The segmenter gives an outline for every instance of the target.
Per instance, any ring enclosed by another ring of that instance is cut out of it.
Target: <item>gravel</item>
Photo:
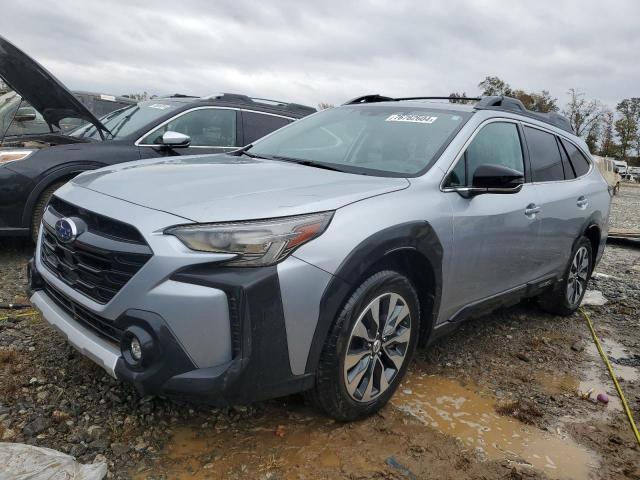
[[[358,455],[364,439],[386,453],[378,458],[373,455],[371,472],[354,465],[335,467],[331,461],[316,463],[311,471],[306,463],[291,465],[292,478],[401,478],[403,473],[384,462],[392,453],[398,464],[408,467],[419,477],[434,474],[449,478],[547,478],[542,473],[524,469],[509,462],[489,461],[429,427],[415,426],[391,405],[371,419],[352,425],[334,424],[317,413],[297,396],[228,409],[172,402],[161,398],[140,398],[131,386],[115,380],[70,347],[65,340],[37,316],[16,316],[25,312],[0,310],[8,318],[0,321],[0,439],[53,448],[77,457],[83,464],[106,458],[110,478],[125,479],[143,471],[148,478],[172,478],[166,471],[166,449],[173,444],[172,436],[186,427],[204,439],[224,438],[224,445],[214,454],[196,457],[206,470],[227,458],[228,471],[218,472],[221,478],[279,478],[264,472],[278,471],[278,457],[290,458],[297,441],[310,456],[332,442],[325,439],[320,446],[287,436],[289,429],[309,421],[330,438],[349,438],[353,431],[364,432],[345,447],[347,455]],[[516,404],[527,405],[533,426],[551,432],[562,427],[578,442],[596,452],[600,465],[595,478],[640,478],[640,454],[623,415],[603,415],[603,406],[574,394],[550,392],[540,378],[545,374],[557,377],[596,369],[600,380],[606,383],[606,373],[589,354],[591,338],[580,315],[565,319],[543,313],[530,301],[467,323],[454,334],[419,352],[414,367],[435,375],[444,376],[465,385],[474,384],[494,397]],[[608,246],[589,288],[602,292],[609,301],[606,305],[588,307],[601,338],[615,340],[627,350],[631,359],[640,352],[640,334],[637,321],[640,310],[640,250],[619,246]],[[25,302],[25,265],[33,250],[25,241],[0,240],[0,303]],[[640,188],[624,186],[614,201],[611,217],[612,227],[640,228]],[[635,417],[640,419],[640,384],[638,380],[622,382]],[[268,447],[252,440],[263,430],[275,431],[280,445]],[[244,454],[242,463],[234,464],[233,457]],[[408,423],[413,430],[403,430]]]

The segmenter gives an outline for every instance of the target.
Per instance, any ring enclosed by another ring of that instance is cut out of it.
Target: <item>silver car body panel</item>
[[[115,378],[115,369],[116,363],[120,355],[120,350],[112,344],[104,340],[88,329],[75,322],[42,291],[37,291],[31,296],[30,300],[33,305],[54,328],[62,333],[67,339],[78,351],[92,360],[103,368],[110,375]]]
[[[504,121],[533,125],[570,140],[588,155],[587,147],[581,140],[546,124],[502,111],[482,110],[476,111],[427,172],[421,176],[407,179],[347,174],[288,163],[239,157],[201,156],[139,161],[87,172],[57,191],[56,195],[71,203],[137,227],[155,254],[117,295],[105,305],[98,304],[59,281],[43,267],[36,252],[36,268],[50,283],[81,304],[108,319],[115,319],[127,309],[136,308],[160,312],[197,367],[219,366],[230,359],[229,320],[226,294],[219,290],[171,281],[171,274],[186,266],[221,261],[233,256],[190,251],[175,236],[163,235],[163,230],[172,225],[196,222],[223,222],[276,217],[330,210],[336,210],[328,228],[321,236],[297,249],[294,254],[277,266],[291,370],[294,375],[303,374],[317,327],[323,295],[332,279],[352,252],[380,231],[411,222],[428,222],[442,247],[442,295],[435,322],[442,325],[465,307],[512,290],[547,275],[562,275],[574,241],[591,218],[603,231],[604,239],[610,200],[606,185],[595,169],[574,181],[527,183],[518,194],[486,194],[468,198],[442,188],[443,180],[474,136],[487,122]],[[530,216],[524,212],[531,204],[541,207],[539,212]]]
[[[76,185],[139,205],[166,212],[198,222],[221,222],[285,216],[336,209],[355,201],[409,187],[405,178],[385,178],[343,173],[277,161],[254,159],[243,157],[215,156],[202,156],[172,157],[167,159],[142,160],[91,171],[77,176],[71,181]],[[141,188],[130,188],[137,184]],[[153,184],[148,183],[153,177]]]

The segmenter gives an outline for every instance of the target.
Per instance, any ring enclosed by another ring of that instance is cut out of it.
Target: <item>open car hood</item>
[[[67,88],[42,66],[0,35],[0,75],[5,83],[41,114],[47,123],[59,129],[61,120],[65,118],[79,118],[92,124],[101,131],[108,132],[108,130]]]

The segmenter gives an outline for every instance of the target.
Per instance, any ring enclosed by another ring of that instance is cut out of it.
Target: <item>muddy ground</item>
[[[140,399],[131,387],[113,380],[94,364],[79,355],[35,314],[0,319],[0,440],[48,447],[70,453],[83,462],[107,461],[110,479],[143,478],[396,479],[434,478],[443,479],[520,479],[565,478],[640,479],[640,453],[612,385],[594,348],[584,319],[578,314],[566,319],[542,313],[532,301],[467,323],[459,330],[418,355],[407,378],[391,402],[381,413],[359,423],[341,424],[328,419],[305,404],[301,395],[223,410],[153,398]],[[608,304],[586,307],[610,356],[636,419],[640,419],[640,249],[617,245],[608,247],[589,288],[603,292]],[[0,245],[0,303],[24,301],[25,265],[33,250],[26,242],[4,240]],[[614,201],[612,225],[640,229],[640,188],[627,186]],[[594,398],[605,391],[610,396],[607,406]]]

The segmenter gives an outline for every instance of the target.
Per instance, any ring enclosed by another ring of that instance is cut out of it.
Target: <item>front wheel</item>
[[[569,315],[576,311],[580,305],[585,294],[588,282],[590,278],[593,264],[593,255],[591,243],[588,238],[582,236],[574,248],[568,265],[559,287],[538,297],[538,302],[543,309],[548,312],[560,315]]]
[[[371,276],[355,291],[341,311],[330,333],[322,352],[317,372],[315,388],[310,394],[314,403],[322,408],[328,414],[341,421],[349,421],[368,416],[382,408],[397,389],[414,353],[420,327],[420,312],[418,298],[414,288],[406,277],[394,271],[381,271]]]

